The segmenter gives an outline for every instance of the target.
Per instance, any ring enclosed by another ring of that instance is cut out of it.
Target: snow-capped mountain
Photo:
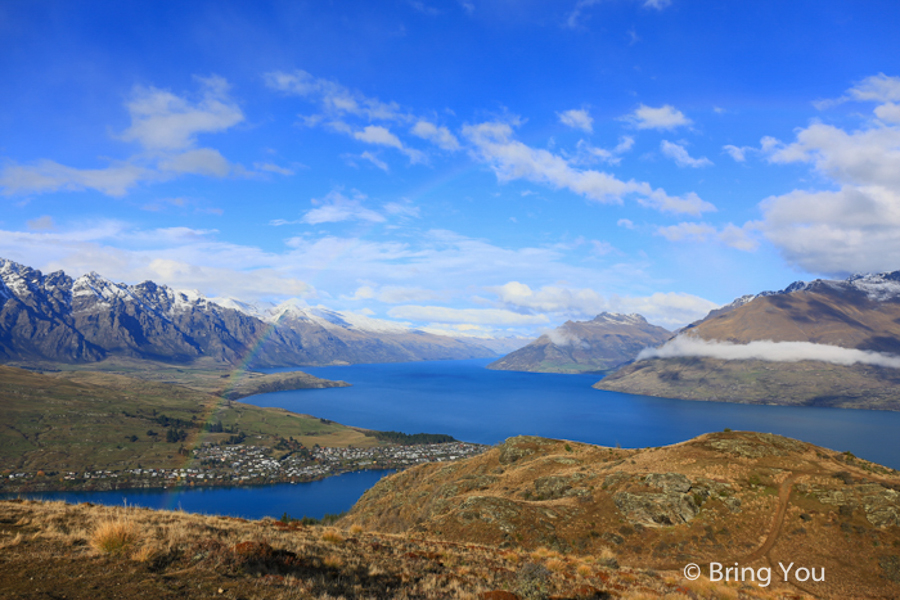
[[[47,360],[73,362],[96,361],[112,355],[180,362],[209,358],[226,363],[251,359],[256,366],[280,366],[468,358],[494,355],[491,351],[477,344],[411,330],[399,324],[352,313],[332,311],[323,307],[306,307],[293,300],[278,306],[245,303],[234,299],[208,299],[198,292],[174,289],[148,281],[135,285],[116,283],[94,272],[73,279],[61,271],[46,275],[29,267],[0,258],[0,360]]]
[[[640,314],[624,314],[604,312],[589,321],[568,321],[561,326],[546,333],[527,345],[490,364],[489,368],[504,370],[573,373],[607,371],[634,359],[640,351],[649,346],[656,346],[670,337],[671,332],[663,328],[649,324]]]

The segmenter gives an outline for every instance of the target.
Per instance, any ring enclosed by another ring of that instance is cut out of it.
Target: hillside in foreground
[[[632,449],[609,448],[533,437],[516,437],[482,455],[450,465],[426,464],[384,479],[365,494],[341,523],[384,532],[437,538],[459,543],[491,544],[500,548],[549,549],[565,555],[614,556],[620,566],[676,572],[689,563],[699,563],[706,574],[710,563],[774,569],[772,587],[824,598],[900,598],[900,475],[896,471],[841,453],[775,435],[746,432],[706,434],[683,443],[660,448]],[[783,584],[778,564],[825,570],[824,582],[792,580]]]
[[[188,598],[219,598],[231,600],[361,600],[365,599],[434,600],[568,600],[645,600],[657,598],[671,600],[767,599],[796,600],[813,597],[793,589],[685,579],[679,571],[652,570],[616,564],[612,551],[600,556],[559,552],[549,549],[501,548],[487,544],[459,543],[420,535],[386,534],[355,527],[341,528],[270,519],[249,522],[242,519],[143,509],[13,500],[0,502],[0,597],[14,599],[107,600],[136,597],[169,600]]]

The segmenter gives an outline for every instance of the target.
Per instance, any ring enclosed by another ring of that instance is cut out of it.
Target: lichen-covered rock
[[[900,525],[900,492],[876,485],[872,486],[859,486],[870,488],[869,490],[862,490],[862,504],[866,514],[866,519],[873,525],[877,527],[884,527],[894,525]],[[871,492],[866,495],[865,491]]]
[[[503,531],[508,533],[514,531],[515,526],[512,520],[520,516],[519,506],[515,502],[501,498],[489,496],[470,496],[460,506],[457,514],[460,521],[465,522],[479,521],[494,525]]]
[[[569,476],[549,476],[537,478],[534,483],[535,493],[539,499],[546,500],[576,495],[586,495],[590,492],[582,487],[575,487],[586,478],[585,474],[577,473]]]
[[[627,492],[619,492],[613,496],[616,507],[623,513],[627,520],[633,523],[654,527],[675,525],[691,521],[699,513],[699,507],[691,495],[674,492],[670,493],[652,493],[638,494]]]
[[[721,451],[745,458],[757,459],[767,456],[785,456],[792,452],[801,452],[806,448],[802,442],[771,434],[761,433],[751,433],[739,438],[721,438],[712,440],[708,442],[711,447]]]
[[[664,493],[687,493],[692,487],[690,480],[684,474],[674,473],[651,473],[644,477],[644,483],[649,486],[661,489]]]
[[[511,464],[523,458],[534,454],[535,450],[526,444],[533,443],[536,438],[531,438],[527,436],[520,436],[507,439],[499,448],[500,453],[499,458],[500,464]]]

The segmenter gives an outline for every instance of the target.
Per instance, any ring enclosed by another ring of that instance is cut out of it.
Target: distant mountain
[[[538,372],[571,373],[608,371],[634,359],[640,351],[649,346],[656,346],[671,337],[671,332],[663,328],[649,324],[642,315],[634,314],[627,315],[604,312],[589,321],[570,321],[523,347],[488,365],[490,369]]]
[[[0,361],[23,361],[92,362],[115,356],[185,363],[204,358],[223,363],[249,361],[255,366],[289,366],[475,358],[495,356],[493,351],[472,341],[430,334],[390,322],[319,308],[303,307],[291,302],[275,307],[261,308],[232,299],[209,300],[197,292],[176,290],[148,281],[135,285],[115,283],[94,272],[75,279],[60,271],[46,275],[29,267],[0,258]]]
[[[645,353],[638,360],[597,383],[597,388],[633,393],[677,398],[777,404],[817,405],[900,410],[900,271],[889,273],[856,275],[844,280],[820,280],[794,283],[783,290],[742,297],[682,330],[678,336],[657,350]]]

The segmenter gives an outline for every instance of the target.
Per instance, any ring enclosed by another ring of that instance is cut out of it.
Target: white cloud
[[[868,129],[859,130],[849,133],[837,127],[820,123],[814,123],[808,127],[800,130],[794,143],[773,148],[768,159],[775,163],[805,162],[813,164],[816,170],[842,184],[869,185],[878,185],[896,189],[900,186],[900,127],[877,124]]]
[[[439,127],[430,122],[419,119],[410,131],[413,135],[430,141],[442,149],[450,151],[455,151],[459,149],[460,145],[458,139],[445,127]]]
[[[581,21],[585,18],[583,14],[585,10],[606,0],[578,0],[575,5],[572,11],[567,15],[565,25],[570,28],[576,29],[581,26]],[[651,8],[660,11],[671,5],[671,0],[636,0],[644,8]]]
[[[668,196],[663,189],[653,189],[647,182],[622,181],[607,173],[593,170],[580,170],[573,168],[565,158],[543,149],[535,149],[513,139],[513,128],[509,123],[493,121],[464,127],[463,133],[475,146],[476,156],[491,166],[500,181],[522,179],[566,189],[595,201],[603,203],[621,203],[624,196],[637,195],[639,204],[667,212],[696,214],[716,210],[714,206],[702,200],[693,192],[680,197]]]
[[[389,202],[384,205],[384,211],[388,214],[395,216],[403,217],[420,218],[420,211],[419,207],[413,205],[409,202]]]
[[[242,121],[244,117],[241,110],[228,96],[228,83],[222,77],[199,78],[203,95],[196,104],[162,89],[136,87],[132,99],[127,105],[132,121],[131,126],[119,136],[126,141],[138,141],[146,150],[155,152],[179,150],[195,147],[197,134],[223,131]]]
[[[770,137],[762,138],[761,147],[772,163],[806,163],[838,189],[820,190],[798,190],[765,199],[760,205],[765,217],[761,227],[767,238],[776,245],[789,262],[811,272],[839,275],[864,271],[893,270],[897,268],[896,256],[900,256],[900,127],[891,120],[896,100],[900,94],[900,78],[880,74],[864,80],[849,90],[845,100],[884,102],[873,109],[875,117],[865,127],[851,131],[816,121],[797,132],[795,141],[786,145]]]
[[[698,159],[691,157],[684,146],[663,139],[660,147],[663,154],[668,157],[674,160],[677,165],[681,167],[689,167],[696,168],[708,166],[713,164],[710,160],[704,157]]]
[[[623,118],[635,125],[639,129],[650,129],[671,130],[679,127],[691,125],[692,121],[685,116],[682,112],[669,105],[665,105],[658,108],[651,107],[641,104],[635,111]]]
[[[900,77],[892,77],[886,76],[883,72],[866,78],[849,90],[849,95],[853,98],[859,101],[892,102],[900,101]]]
[[[557,320],[572,319],[582,320],[589,319],[603,312],[632,313],[641,314],[649,321],[671,329],[678,328],[703,317],[719,305],[694,295],[679,293],[657,293],[643,297],[635,297],[614,295],[604,296],[588,288],[575,289],[554,285],[544,286],[537,290],[517,281],[511,281],[502,286],[489,288],[497,295],[499,301],[513,310],[525,310],[556,315]]]
[[[736,162],[746,162],[746,154],[748,150],[753,150],[749,147],[739,147],[732,145],[723,145],[723,150],[729,154]]]
[[[784,195],[767,198],[761,204],[764,216],[763,230],[767,238],[780,249],[786,260],[810,272],[844,275],[858,272],[889,271],[898,269],[897,258],[900,254],[900,194],[896,190],[878,186],[845,186],[837,191],[812,191],[796,190]]]
[[[412,117],[400,109],[399,105],[393,102],[386,103],[374,98],[368,97],[359,92],[351,90],[336,82],[321,78],[316,78],[304,70],[296,70],[290,73],[280,71],[267,73],[264,77],[265,83],[272,89],[293,95],[308,97],[319,103],[324,113],[332,118],[340,118],[346,115],[352,115],[374,121],[408,121]]]
[[[736,249],[746,251],[755,251],[758,247],[758,242],[749,232],[758,226],[754,223],[748,223],[742,228],[729,223],[720,230],[710,224],[702,222],[684,222],[676,225],[661,227],[657,228],[657,233],[670,241],[677,242],[689,241],[694,242],[702,242],[715,241]]]
[[[232,165],[216,150],[208,148],[200,148],[173,155],[161,160],[158,165],[162,171],[183,174],[194,174],[218,177],[226,177],[232,170]]]
[[[294,170],[274,164],[270,163],[254,163],[254,168],[260,171],[274,173],[279,174],[285,176],[291,176],[295,174]]]
[[[44,215],[35,219],[29,220],[26,223],[27,228],[31,231],[52,231],[56,229],[56,226],[53,218],[48,215]]]
[[[586,109],[572,109],[557,114],[560,122],[569,127],[582,130],[589,133],[593,131],[592,126],[593,120]]]
[[[501,309],[466,308],[462,309],[439,306],[427,306],[410,305],[394,307],[387,312],[389,316],[396,319],[400,319],[445,324],[457,323],[462,324],[473,324],[499,326],[529,326],[546,324],[550,320],[544,315],[527,315]]]
[[[121,140],[138,142],[142,147],[142,153],[123,161],[113,161],[109,167],[94,169],[82,169],[66,166],[51,160],[41,160],[31,165],[10,164],[0,169],[0,185],[5,195],[24,193],[44,193],[62,190],[70,191],[93,190],[115,197],[125,196],[131,188],[143,181],[164,181],[178,175],[190,174],[223,177],[237,170],[216,150],[209,148],[196,148],[198,134],[221,132],[243,121],[241,109],[227,95],[228,83],[220,77],[199,78],[202,90],[200,99],[195,102],[155,88],[135,87],[132,100],[126,105],[131,117],[131,126],[118,136]]]
[[[358,194],[352,199],[345,196],[337,191],[331,191],[322,201],[316,200],[312,202],[318,206],[304,214],[302,221],[312,225],[330,222],[338,222],[350,220],[359,220],[377,223],[387,221],[383,215],[362,205],[365,196]]]
[[[638,356],[636,360],[646,360],[658,358],[672,358],[688,356],[698,356],[726,360],[760,360],[776,362],[795,362],[808,360],[825,362],[847,366],[855,364],[865,364],[883,367],[900,368],[900,356],[882,353],[807,342],[794,342],[754,341],[747,344],[703,340],[689,335],[680,335],[669,341],[661,347],[643,350]]]
[[[13,164],[5,166],[0,171],[0,185],[5,195],[25,193],[43,193],[59,191],[78,191],[92,189],[110,196],[119,197],[126,195],[129,189],[141,181],[158,177],[152,170],[133,164],[119,162],[105,168],[95,169],[80,169],[66,166],[50,160],[41,160],[32,165],[21,165]]]
[[[397,137],[384,127],[371,125],[366,127],[361,131],[354,132],[353,136],[358,140],[373,144],[387,146],[402,149],[403,145]]]
[[[395,148],[408,156],[411,163],[420,163],[425,161],[425,157],[423,153],[417,150],[406,147],[397,136],[392,133],[385,127],[373,125],[368,125],[363,130],[352,133],[354,138],[367,143]]]
[[[631,220],[623,218],[624,219],[619,219],[617,222],[617,226],[626,228],[627,229],[634,229],[635,227],[634,223]]]
[[[389,167],[387,163],[381,160],[369,151],[365,151],[359,155],[359,157],[369,162],[373,165],[385,172],[389,172]]]

